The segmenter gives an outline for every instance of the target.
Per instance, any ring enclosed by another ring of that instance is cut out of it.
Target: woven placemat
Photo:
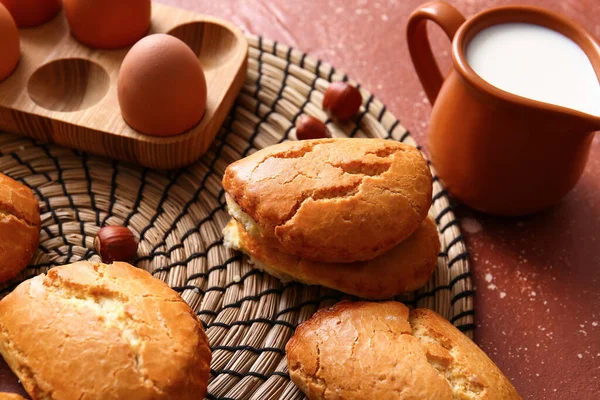
[[[139,257],[135,264],[167,283],[178,292],[198,314],[207,331],[213,351],[208,399],[295,399],[304,397],[288,378],[284,348],[296,326],[311,316],[316,310],[349,297],[325,288],[294,283],[283,284],[278,280],[251,267],[245,258],[222,245],[222,229],[229,221],[220,180],[228,164],[259,149],[295,137],[294,121],[302,112],[327,120],[320,104],[329,81],[349,79],[331,67],[300,52],[256,36],[248,36],[250,47],[247,81],[211,149],[200,161],[184,169],[165,172],[151,170],[7,134],[0,134],[0,171],[30,186],[40,201],[43,224],[39,250],[31,264],[19,278],[0,287],[0,296],[5,295],[21,281],[56,266],[84,259],[98,259],[92,245],[99,228],[106,225],[126,225],[140,237]],[[430,213],[438,225],[443,248],[433,277],[425,288],[399,299],[411,306],[431,308],[447,318],[469,336],[473,327],[473,294],[466,248],[446,192],[435,176],[433,204]],[[416,145],[406,129],[373,95],[362,88],[363,106],[355,121],[342,126],[326,121],[334,136],[379,137]]]

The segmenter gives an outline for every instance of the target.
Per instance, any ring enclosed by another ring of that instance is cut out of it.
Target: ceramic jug
[[[465,56],[467,43],[480,31],[493,25],[509,22],[521,22],[544,26],[563,34],[575,42],[586,54],[600,80],[600,48],[594,38],[580,26],[556,13],[540,8],[524,6],[497,7],[480,13],[467,20],[452,6],[442,1],[433,1],[420,7],[410,16],[407,28],[407,38],[412,61],[427,96],[433,107],[428,136],[429,152],[434,168],[447,189],[460,201],[478,210],[499,215],[523,215],[541,210],[556,203],[575,186],[584,170],[595,131],[600,129],[600,117],[571,109],[522,97],[499,89],[481,78],[469,65]],[[441,75],[428,41],[426,27],[426,21],[432,21],[439,25],[452,42],[453,67],[446,79]]]

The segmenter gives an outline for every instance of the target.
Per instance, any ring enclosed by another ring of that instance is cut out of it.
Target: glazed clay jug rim
[[[502,6],[483,11],[470,18],[458,29],[452,44],[452,55],[455,68],[463,79],[472,87],[487,96],[517,106],[549,111],[549,112],[572,116],[590,123],[597,129],[600,129],[600,116],[586,113],[569,108],[524,97],[503,90],[487,82],[474,71],[467,61],[465,53],[468,44],[473,37],[485,28],[498,24],[516,22],[529,23],[546,27],[563,34],[575,42],[584,52],[593,66],[596,76],[600,83],[600,46],[586,29],[577,23],[553,11],[543,8],[531,6]]]

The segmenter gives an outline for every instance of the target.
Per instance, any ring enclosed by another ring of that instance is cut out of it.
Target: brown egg
[[[73,36],[82,43],[92,48],[111,49],[124,47],[132,45],[144,36],[149,30],[151,18],[151,0],[64,0],[64,10]]]
[[[20,46],[18,29],[11,15],[4,5],[0,4],[0,81],[10,75],[15,68],[20,58]]]
[[[0,3],[3,3],[12,15],[18,27],[23,28],[38,26],[52,19],[58,14],[62,7],[62,0],[0,0]]]
[[[184,42],[172,36],[164,34],[154,34],[144,38],[134,45],[124,59],[120,69],[118,87],[118,97],[122,115],[126,122],[137,131],[154,136],[169,136],[182,133],[194,127],[202,118],[205,112],[207,91],[205,76],[197,56]]]

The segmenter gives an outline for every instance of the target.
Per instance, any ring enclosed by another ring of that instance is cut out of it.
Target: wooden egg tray
[[[122,119],[117,97],[117,80],[120,66],[129,48],[114,50],[102,50],[92,49],[80,43],[71,35],[67,21],[62,13],[51,21],[39,27],[20,30],[21,59],[13,73],[0,83],[0,129],[96,154],[132,162],[153,168],[170,169],[190,164],[204,154],[214,139],[245,80],[248,45],[243,33],[231,23],[215,18],[153,3],[150,33],[169,33],[187,43],[198,56],[205,73],[207,84],[207,107],[202,121],[195,127],[183,134],[164,138],[145,135],[134,130]]]

